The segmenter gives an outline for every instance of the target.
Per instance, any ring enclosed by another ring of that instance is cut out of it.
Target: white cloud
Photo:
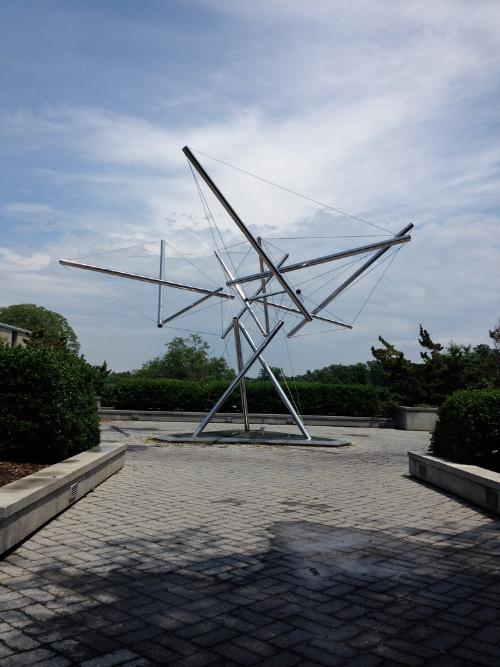
[[[50,255],[43,253],[36,253],[29,255],[22,255],[4,247],[0,247],[0,266],[2,272],[17,271],[38,271],[46,268],[50,262]]]
[[[105,342],[90,321],[98,300],[69,277],[63,284],[76,299],[61,297],[54,260],[166,238],[182,252],[204,255],[210,250],[210,236],[181,148],[186,144],[395,231],[410,221],[416,223],[413,242],[402,251],[351,333],[331,340],[326,336],[296,340],[299,370],[336,359],[354,360],[366,357],[379,332],[414,350],[419,321],[443,338],[480,342],[497,317],[499,184],[500,178],[500,146],[493,113],[485,101],[497,90],[500,61],[500,6],[494,2],[479,3],[435,2],[431,8],[419,2],[288,2],[277,0],[264,3],[206,1],[202,3],[239,24],[250,25],[262,38],[250,52],[245,41],[236,57],[227,58],[206,84],[200,81],[199,98],[217,107],[214,90],[228,89],[227,97],[220,99],[218,117],[188,116],[147,118],[122,109],[119,113],[95,106],[56,104],[42,113],[21,111],[3,115],[8,138],[38,155],[37,175],[69,196],[63,205],[54,194],[35,203],[16,199],[4,205],[3,215],[28,222],[42,222],[59,234],[24,258],[19,248],[2,250],[3,267],[47,269],[47,280],[36,287],[65,305],[86,332],[89,349],[106,348],[111,362],[123,368],[131,346],[115,342],[126,334],[117,323],[112,343]],[[276,190],[201,156],[199,157],[252,229],[269,236],[380,233],[353,221],[315,215],[317,206]],[[354,238],[310,245],[295,243],[294,257],[299,259],[314,251],[320,254],[358,243]],[[190,265],[171,260],[166,265],[172,279],[203,281]],[[211,200],[216,219],[230,242],[239,239],[231,222]],[[154,251],[145,249],[146,258],[126,258],[126,265],[156,271]],[[144,297],[112,283],[116,293],[144,306]],[[199,327],[217,324],[209,312],[200,317]],[[357,305],[353,299],[346,309],[354,315]],[[151,355],[145,345],[134,354]],[[52,151],[60,158],[51,163]]]

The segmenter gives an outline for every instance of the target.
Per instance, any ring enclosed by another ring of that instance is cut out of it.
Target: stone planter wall
[[[0,555],[14,546],[120,469],[124,463],[126,445],[106,444],[93,448],[6,485],[0,488]]]
[[[443,459],[415,452],[408,452],[409,460],[409,470],[410,474],[428,483],[445,490],[495,513],[500,514],[500,474],[480,467],[469,465],[452,463]]]
[[[438,408],[426,408],[401,406],[398,408],[397,421],[397,428],[404,430],[427,431],[433,431],[435,427],[438,418],[437,413]]]

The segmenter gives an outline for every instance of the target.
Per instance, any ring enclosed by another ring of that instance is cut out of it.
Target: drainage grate
[[[69,488],[69,502],[74,502],[76,499],[77,494],[78,490],[78,483],[73,483]]]

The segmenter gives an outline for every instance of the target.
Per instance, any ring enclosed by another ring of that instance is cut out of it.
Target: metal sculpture
[[[261,238],[254,236],[187,145],[183,151],[193,171],[193,175],[198,174],[246,239],[259,263],[259,271],[241,276],[235,275],[217,248],[213,251],[225,277],[224,285],[212,289],[166,280],[164,274],[165,242],[160,243],[160,266],[158,278],[65,259],[60,260],[61,265],[158,285],[158,301],[157,324],[160,328],[211,299],[241,301],[241,309],[222,333],[222,339],[233,334],[237,363],[237,374],[191,435],[164,436],[164,440],[179,442],[191,441],[202,442],[247,442],[253,439],[262,442],[283,442],[293,444],[344,445],[345,441],[313,438],[263,355],[266,349],[285,326],[284,318],[271,325],[270,313],[292,314],[302,319],[285,332],[290,339],[311,322],[320,321],[351,330],[351,325],[319,314],[392,248],[411,241],[409,233],[413,226],[409,224],[391,238],[346,250],[287,264],[289,257],[287,253],[276,262],[265,249]],[[245,384],[245,377],[257,361],[261,365],[301,433],[299,437],[280,434],[264,434],[251,431]],[[372,254],[367,260],[311,310],[307,308],[301,290],[293,288],[287,279],[287,274],[360,254]],[[204,434],[205,429],[229,396],[239,386],[240,390],[244,433],[216,433]],[[193,292],[201,296],[190,304],[165,318],[162,318],[163,287]],[[241,319],[247,314],[252,318],[260,333],[262,340],[255,342]],[[252,352],[247,360],[243,359],[242,338],[246,342]],[[289,299],[288,305],[272,300],[278,296]],[[263,309],[263,321],[254,307],[257,303]],[[253,294],[247,295],[244,285],[253,285]]]

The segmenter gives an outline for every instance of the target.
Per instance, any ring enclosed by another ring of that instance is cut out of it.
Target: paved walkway
[[[387,430],[352,429],[353,447],[339,450],[251,446],[146,446],[129,451],[125,468],[53,521],[0,562],[0,665],[43,665],[259,665],[500,665],[500,522],[485,513],[407,477],[406,449],[426,450],[428,435]],[[103,438],[142,445],[156,426],[175,432],[189,425],[132,422],[106,425]],[[349,429],[314,429],[317,434],[346,436]]]

